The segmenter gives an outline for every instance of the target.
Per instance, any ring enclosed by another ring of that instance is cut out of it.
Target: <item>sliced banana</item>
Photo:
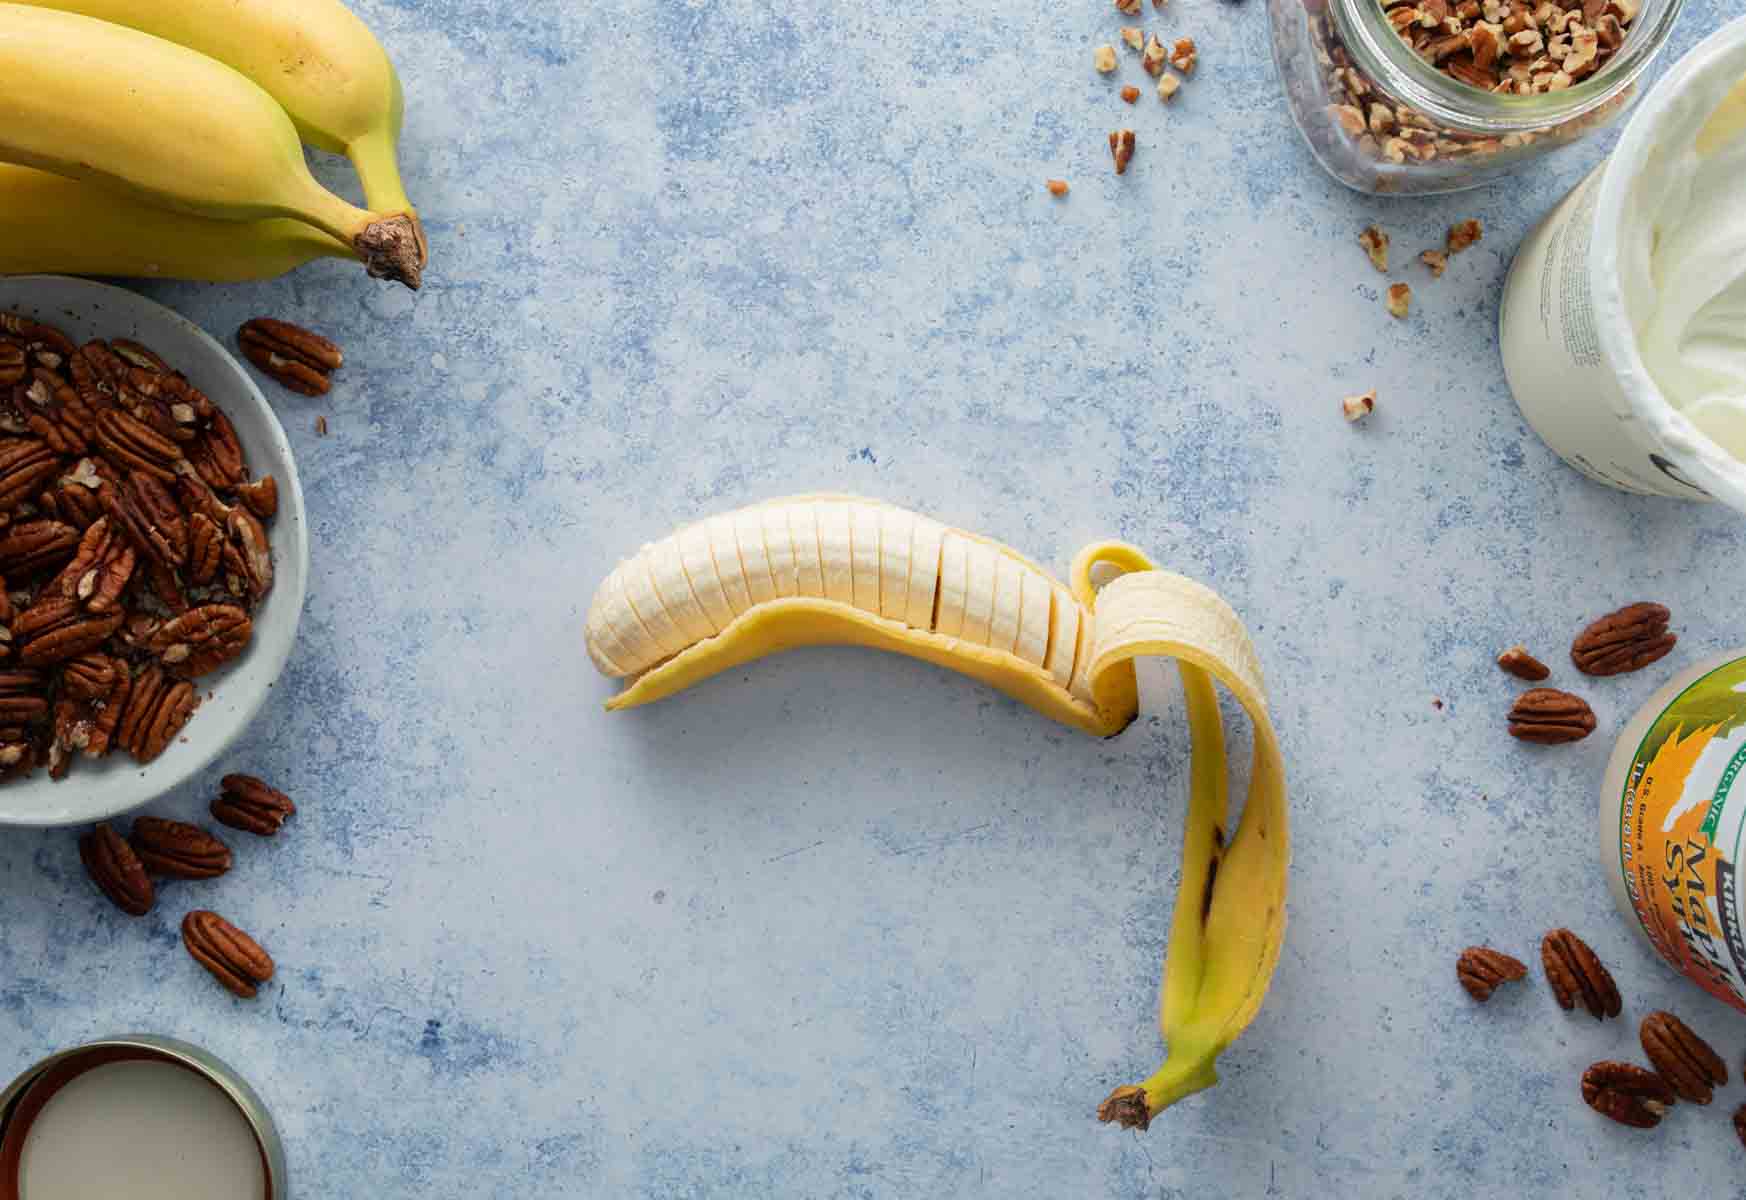
[[[1052,586],[1049,580],[1036,570],[1028,567],[1020,567],[1020,613],[1014,651],[1017,656],[1030,664],[1040,667],[1045,666],[1052,621]]]
[[[969,573],[968,549],[969,541],[961,535],[947,530],[941,544],[937,608],[938,618],[935,632],[950,638],[960,638],[964,635]]]
[[[713,559],[708,529],[705,523],[698,522],[682,529],[677,536],[682,564],[688,581],[706,618],[717,634],[725,629],[735,616],[729,605]]]
[[[1004,556],[997,550],[983,542],[967,538],[966,561],[967,566],[965,611],[962,638],[974,644],[984,646],[990,645],[996,583],[1000,561]]]
[[[847,604],[854,605],[854,565],[852,549],[852,526],[849,503],[840,501],[818,502],[814,507],[818,529],[825,598]]]
[[[914,629],[931,630],[935,628],[934,620],[940,580],[942,548],[946,527],[933,519],[917,514],[914,518],[914,529],[911,545],[906,624]]]
[[[654,584],[667,612],[687,641],[696,641],[710,636],[716,631],[707,620],[688,580],[677,539],[670,536],[652,544],[649,550],[649,562]]]
[[[993,601],[993,607],[988,644],[994,649],[1015,654],[1022,616],[1022,601],[1023,579],[1026,569],[1016,558],[1003,554],[998,556]]]
[[[885,507],[880,514],[880,616],[902,622],[907,620],[911,565],[911,554],[915,525],[915,515],[894,507]]]
[[[762,513],[759,508],[741,509],[733,514],[737,546],[743,569],[744,581],[753,606],[764,603],[776,597],[762,526]]]
[[[735,617],[750,609],[752,603],[746,581],[746,571],[738,548],[733,519],[729,514],[710,517],[706,523],[712,555],[728,606]]]
[[[651,555],[643,552],[631,560],[624,566],[622,581],[624,598],[628,607],[646,630],[654,645],[655,661],[678,654],[689,644],[669,614],[656,588],[652,573]]]
[[[1044,665],[1059,685],[1065,688],[1070,687],[1075,666],[1082,609],[1072,595],[1063,587],[1057,584],[1053,589],[1052,631]]]
[[[809,502],[782,505],[795,551],[798,595],[806,597],[825,598],[825,589],[815,506]]]
[[[880,506],[863,502],[850,505],[853,588],[853,602],[857,608],[875,615],[880,615],[880,544]]]
[[[779,597],[798,595],[796,554],[783,505],[769,505],[761,510],[763,534],[775,593]]]

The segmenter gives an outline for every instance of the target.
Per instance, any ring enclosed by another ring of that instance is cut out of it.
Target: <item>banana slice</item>
[[[1067,688],[1071,684],[1076,659],[1082,610],[1072,595],[1063,586],[1055,585],[1053,592],[1052,631],[1044,665],[1060,686]]]
[[[761,509],[741,509],[733,514],[734,527],[744,581],[753,607],[777,598],[763,534]]]
[[[1026,662],[1039,667],[1045,666],[1052,623],[1052,585],[1042,574],[1032,568],[1024,567],[1021,571],[1020,615],[1014,653]]]
[[[796,558],[798,595],[817,598],[826,597],[815,506],[810,503],[797,503],[779,506],[785,511]]]
[[[697,522],[681,530],[678,536],[680,556],[688,582],[714,632],[719,633],[729,625],[734,617],[714,563],[707,526],[705,522]]]
[[[993,612],[990,628],[989,646],[994,649],[1015,653],[1022,619],[1022,602],[1023,580],[1027,569],[1012,556],[1002,555],[998,558],[993,600]]]
[[[658,659],[676,655],[686,648],[688,641],[667,611],[656,588],[652,573],[651,555],[645,551],[623,566],[622,588],[624,600],[635,617],[647,631]]]
[[[686,575],[677,538],[669,537],[653,544],[650,549],[649,564],[655,588],[667,612],[688,643],[712,636],[716,631],[705,616]]]
[[[746,570],[738,549],[733,517],[725,515],[710,517],[705,523],[709,538],[712,555],[729,609],[736,617],[750,609],[752,604],[746,581]]]
[[[784,506],[770,505],[761,510],[765,546],[768,554],[773,586],[777,597],[793,596],[798,593],[796,551],[792,541]]]
[[[926,516],[915,515],[910,557],[910,574],[905,624],[914,629],[934,630],[942,562],[942,548],[946,527]]]
[[[965,640],[981,646],[989,645],[994,604],[994,593],[1001,554],[991,547],[977,540],[965,539],[966,547],[966,594],[962,635]]]
[[[813,506],[818,524],[819,543],[826,598],[850,605],[854,604],[854,565],[852,549],[852,526],[849,503],[827,500]]]
[[[880,506],[864,502],[851,504],[851,533],[853,584],[853,602],[857,608],[875,615],[880,615]]]
[[[961,535],[948,531],[942,540],[937,607],[938,620],[934,631],[949,638],[960,638],[964,636],[966,608],[968,597],[969,541]]]
[[[900,622],[907,621],[912,545],[915,528],[915,517],[906,511],[892,507],[885,507],[880,515],[880,615]]]

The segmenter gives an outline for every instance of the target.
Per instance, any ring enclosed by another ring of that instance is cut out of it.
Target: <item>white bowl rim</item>
[[[279,506],[271,538],[276,578],[266,604],[288,606],[289,619],[269,627],[257,619],[253,642],[242,660],[259,679],[252,692],[236,694],[225,729],[201,725],[202,709],[196,711],[178,742],[152,763],[139,766],[114,755],[100,764],[79,762],[64,781],[51,782],[41,766],[26,780],[0,782],[0,827],[45,828],[92,823],[130,812],[183,785],[211,765],[252,723],[284,669],[297,635],[307,591],[309,564],[307,516],[296,462],[282,424],[251,376],[217,340],[190,320],[157,301],[128,289],[77,277],[39,274],[0,277],[0,312],[26,305],[53,323],[45,309],[79,304],[104,305],[127,312],[127,319],[181,333],[211,358],[208,363],[170,361],[192,377],[211,371],[235,386],[235,397],[227,386],[221,405],[236,424],[238,403],[256,409],[267,445],[244,448],[257,471],[268,461],[278,484]],[[50,788],[56,800],[64,796],[71,803],[23,811],[9,804],[9,791],[38,787]],[[201,692],[217,694],[234,668],[228,667],[200,681]],[[28,296],[32,287],[58,291],[61,297],[48,305]],[[149,335],[138,339],[152,345]]]

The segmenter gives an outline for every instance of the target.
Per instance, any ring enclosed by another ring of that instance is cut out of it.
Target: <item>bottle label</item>
[[[1724,1002],[1746,1012],[1746,930],[1742,926],[1737,866],[1741,861],[1746,815],[1746,665],[1742,657],[1700,678],[1678,695],[1657,717],[1633,755],[1620,799],[1618,864],[1629,900],[1648,938],[1666,961]]]

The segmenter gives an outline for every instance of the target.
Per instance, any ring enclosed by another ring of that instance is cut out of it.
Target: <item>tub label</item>
[[[1746,659],[1738,659],[1700,678],[1673,700],[1656,719],[1633,756],[1620,800],[1619,865],[1630,902],[1647,936],[1665,960],[1721,1000],[1746,1012],[1746,934],[1742,928],[1736,872],[1746,823]]]

